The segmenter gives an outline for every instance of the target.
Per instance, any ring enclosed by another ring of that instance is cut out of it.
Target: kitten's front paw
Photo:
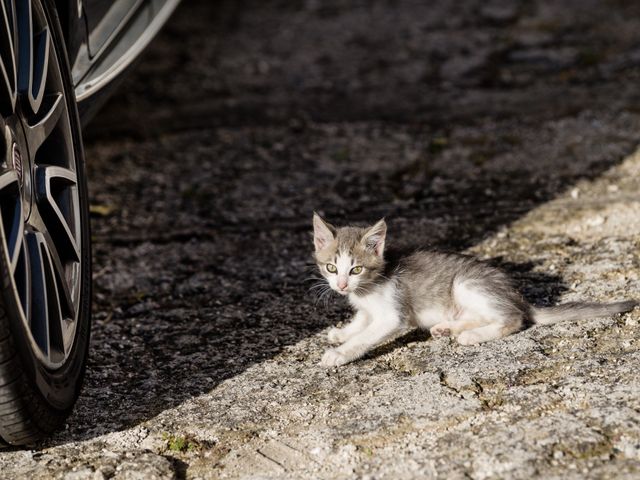
[[[344,355],[339,352],[335,349],[328,349],[324,354],[320,363],[321,365],[326,367],[341,366],[349,362],[349,359]]]
[[[481,343],[481,338],[477,334],[470,331],[463,331],[457,338],[458,343],[462,345],[475,345]]]
[[[345,339],[343,337],[342,331],[340,328],[332,327],[327,334],[327,337],[329,342],[334,344],[338,344],[343,343]]]
[[[446,337],[451,336],[451,329],[449,328],[449,324],[445,322],[442,323],[438,324],[437,324],[430,329],[430,333],[432,337],[436,338],[441,337]]]

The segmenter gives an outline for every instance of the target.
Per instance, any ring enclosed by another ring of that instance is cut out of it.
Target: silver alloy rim
[[[54,369],[64,364],[72,350],[78,317],[81,277],[81,257],[80,210],[73,137],[60,66],[49,26],[41,4],[27,0],[3,1],[0,34],[0,109],[5,149],[4,161],[0,164],[0,229],[2,254],[10,272],[10,280],[21,324],[36,356],[47,368]]]

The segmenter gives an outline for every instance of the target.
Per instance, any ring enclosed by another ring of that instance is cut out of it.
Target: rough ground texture
[[[215,2],[187,0],[116,95],[85,132],[93,208],[95,308],[92,348],[85,389],[65,430],[32,450],[6,450],[0,453],[0,470],[5,478],[406,478],[604,478],[619,479],[640,477],[640,309],[625,315],[531,329],[489,344],[467,347],[412,331],[353,364],[335,370],[318,367],[328,327],[349,317],[348,307],[339,299],[317,305],[308,290],[311,212],[315,208],[337,223],[389,219],[391,243],[471,252],[503,266],[517,278],[527,299],[539,305],[581,299],[607,301],[640,295],[640,154],[634,154],[640,133],[640,4],[634,0],[384,2],[380,1]]]

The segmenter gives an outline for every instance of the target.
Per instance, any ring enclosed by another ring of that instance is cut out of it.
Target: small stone
[[[588,219],[587,219],[585,223],[590,227],[594,227],[602,225],[605,221],[604,217],[600,215],[597,215]]]

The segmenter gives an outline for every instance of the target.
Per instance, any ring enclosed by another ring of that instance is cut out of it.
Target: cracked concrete
[[[318,305],[308,290],[311,212],[316,208],[337,223],[388,218],[390,241],[405,247],[431,247],[466,251],[501,266],[514,276],[528,300],[541,305],[580,299],[607,301],[640,296],[640,154],[636,153],[640,128],[638,4],[630,1],[506,2],[467,1],[424,4],[371,2],[185,2],[113,99],[86,130],[86,146],[94,208],[95,294],[93,341],[86,386],[66,429],[36,448],[0,452],[0,470],[9,478],[460,478],[631,479],[640,476],[640,387],[636,370],[640,356],[640,308],[626,315],[531,329],[489,344],[467,347],[411,331],[350,366],[329,370],[318,367],[328,327],[348,317],[348,308],[339,298]]]

